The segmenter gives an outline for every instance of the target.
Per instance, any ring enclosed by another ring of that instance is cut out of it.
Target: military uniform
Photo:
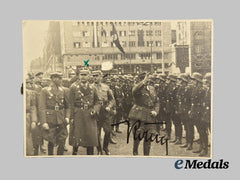
[[[26,136],[26,155],[29,156],[34,155],[33,148],[32,136],[31,131],[31,122],[32,106],[32,98],[34,91],[27,87],[29,86],[27,84],[26,93],[26,121],[25,125],[26,124],[25,128]],[[27,81],[26,83],[30,83],[32,81],[28,80]]]
[[[68,134],[67,129],[67,123],[66,118],[68,118],[69,120],[70,115],[69,102],[67,101],[66,94],[64,90],[61,86],[57,86],[52,82],[50,86],[42,89],[40,94],[39,105],[39,113],[40,121],[42,125],[43,129],[43,136],[48,142],[48,155],[53,155],[53,148],[55,144],[58,145],[57,155],[63,155],[65,142],[66,139]],[[51,78],[55,77],[59,77],[62,75],[58,73],[52,73]],[[45,127],[48,125],[49,128]]]
[[[171,133],[172,125],[172,121],[175,115],[176,101],[176,95],[177,91],[175,83],[176,81],[176,76],[172,75],[168,75],[170,76],[168,77],[170,81],[168,85],[167,84],[166,95],[166,109],[165,107],[166,117],[165,121],[166,123],[166,130],[167,134],[166,139],[171,139]]]
[[[173,106],[175,111],[173,112],[171,116],[172,116],[172,121],[175,128],[175,138],[174,140],[170,141],[171,143],[180,144],[182,143],[182,126],[181,119],[179,113],[179,109],[180,111],[182,101],[181,100],[181,93],[183,90],[178,81],[175,85],[175,87],[173,95],[173,102],[171,103],[175,104]],[[179,77],[176,78],[179,79]]]
[[[156,118],[157,114],[159,111],[159,104],[156,92],[154,87],[149,85],[145,84],[147,82],[141,81],[140,83],[136,84],[133,88],[132,93],[134,100],[134,104],[130,111],[129,116],[129,117],[131,124],[135,124],[137,121],[141,122],[140,126],[137,130],[133,126],[133,136],[139,134],[137,135],[144,133],[144,132],[148,132],[145,138],[149,138],[152,134],[156,135],[156,125],[154,124],[144,124],[147,123],[156,123]],[[144,155],[148,156],[150,153],[151,141],[145,139],[143,145],[144,143]],[[134,139],[133,151],[133,155],[138,155],[138,148],[140,141],[140,139],[133,137]],[[155,115],[151,114],[155,111]],[[141,75],[142,76],[145,74]]]
[[[32,103],[35,115],[34,115],[32,119],[32,123],[35,123],[35,127],[31,129],[33,142],[34,150],[34,155],[38,155],[39,147],[41,151],[45,153],[46,151],[46,150],[43,146],[44,143],[41,130],[39,116],[39,103],[40,93],[42,89],[42,79],[41,79],[37,77],[41,75],[44,73],[40,72],[36,74],[37,78],[33,81],[35,81],[35,83],[33,87],[35,93],[34,94],[32,101]]]
[[[115,98],[116,106],[116,115],[114,117],[114,122],[112,123],[116,124],[114,123],[119,123],[122,118],[123,114],[123,105],[122,107],[123,101],[123,95],[121,87],[118,85],[120,85],[117,81],[116,77],[114,78],[114,82],[115,83],[111,84],[110,88],[113,92],[114,98]],[[119,130],[119,125],[116,125],[116,132],[121,133],[120,128]],[[113,128],[114,130],[114,127]]]
[[[95,87],[94,87],[96,91],[98,99],[98,103],[102,106],[100,106],[100,110],[98,116],[98,129],[99,143],[98,150],[100,154],[102,150],[100,142],[101,133],[101,129],[102,127],[105,133],[103,143],[103,150],[105,151],[106,155],[109,155],[110,153],[108,149],[109,142],[110,140],[110,136],[112,129],[111,125],[113,120],[112,117],[113,119],[112,113],[114,113],[114,106],[116,105],[115,102],[114,96],[112,91],[109,87],[109,86],[105,84],[100,82],[99,84],[95,84]],[[109,112],[105,109],[108,108],[111,110]],[[94,73],[98,73],[100,72],[96,72]]]
[[[93,155],[94,151],[93,147],[98,146],[97,127],[97,120],[95,116],[97,112],[99,112],[98,98],[95,89],[88,82],[84,83],[81,80],[71,86],[70,88],[70,92],[69,96],[70,98],[71,112],[71,119],[73,120],[70,125],[70,129],[69,144],[74,147],[73,148],[73,155],[77,155],[78,147],[80,146],[87,147],[87,155]],[[87,70],[82,70],[81,69],[80,74],[89,73]]]
[[[193,80],[198,82],[196,86],[193,88],[191,100],[192,104],[190,114],[191,119],[192,117],[193,122],[197,129],[199,134],[200,141],[200,145],[199,150],[193,151],[195,153],[201,153],[205,155],[207,154],[207,148],[208,148],[206,144],[207,133],[207,129],[204,122],[202,121],[203,113],[203,100],[205,93],[205,92],[202,85],[202,75],[198,73],[193,73],[192,78]],[[201,151],[204,150],[204,153]]]

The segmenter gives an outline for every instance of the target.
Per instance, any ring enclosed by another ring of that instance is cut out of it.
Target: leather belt
[[[76,107],[76,105],[73,107],[82,109],[86,110],[90,108],[91,107],[87,104],[84,104],[79,106],[77,105]]]
[[[58,111],[64,109],[64,107],[62,106],[49,106],[51,107],[47,107],[47,109]]]

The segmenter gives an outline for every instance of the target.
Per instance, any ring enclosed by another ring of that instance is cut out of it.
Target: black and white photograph
[[[91,156],[116,157],[160,157],[169,158],[173,157],[190,158],[212,158],[212,138],[214,134],[212,130],[213,64],[213,19],[198,19],[194,20],[22,20],[23,63],[24,127],[24,157],[87,157]]]

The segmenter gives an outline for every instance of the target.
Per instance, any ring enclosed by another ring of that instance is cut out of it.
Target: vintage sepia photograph
[[[212,133],[213,59],[213,19],[205,20],[26,20],[22,21],[23,43],[23,68],[24,125],[24,147],[25,157],[79,157],[83,156],[124,157],[157,157],[208,158],[212,158]]]

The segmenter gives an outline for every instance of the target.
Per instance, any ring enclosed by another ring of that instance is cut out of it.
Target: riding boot
[[[58,147],[57,151],[57,155],[63,155],[64,153],[64,144],[60,144]]]
[[[48,155],[53,155],[54,144],[52,142],[48,142]]]
[[[78,151],[78,146],[73,146],[73,150],[72,155],[77,155]]]
[[[144,143],[144,156],[149,156],[150,152],[151,143],[149,140],[148,142],[144,141],[143,145]]]
[[[138,140],[134,140],[133,149],[133,155],[138,155],[138,148],[140,141]]]
[[[94,155],[94,147],[91,146],[86,148],[88,149],[85,151],[87,151],[87,155]]]
[[[110,132],[105,132],[105,134],[103,144],[103,150],[105,151],[106,155],[110,155],[110,153],[108,149],[108,147],[110,139]]]

